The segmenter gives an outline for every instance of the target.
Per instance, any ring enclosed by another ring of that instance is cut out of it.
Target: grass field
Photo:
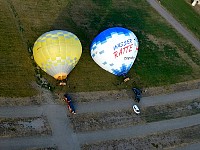
[[[196,79],[200,77],[200,54],[184,39],[173,29],[166,23],[164,19],[157,14],[155,10],[151,8],[145,0],[121,1],[114,0],[112,1],[102,0],[101,2],[96,0],[87,0],[81,1],[75,0],[71,1],[61,0],[54,1],[54,0],[35,1],[31,0],[27,1],[23,0],[18,1],[14,0],[8,0],[0,2],[3,7],[0,12],[2,17],[1,26],[1,41],[1,46],[0,51],[2,59],[0,59],[1,70],[0,75],[6,77],[1,79],[1,91],[0,96],[31,96],[37,92],[29,85],[35,81],[35,77],[33,61],[30,58],[28,51],[33,45],[36,39],[45,32],[55,29],[61,29],[69,31],[77,35],[81,41],[83,48],[83,53],[79,62],[75,68],[70,74],[67,82],[67,86],[61,89],[56,83],[53,78],[43,73],[44,77],[54,86],[56,91],[62,90],[72,92],[85,91],[108,90],[130,88],[133,86],[144,87],[158,86]],[[94,37],[103,30],[115,26],[120,26],[125,27],[133,31],[139,39],[139,52],[136,61],[128,75],[132,79],[126,83],[122,83],[122,78],[114,76],[97,66],[90,56],[89,47]]]
[[[13,17],[13,15],[7,5],[7,1],[0,1],[2,8],[0,11],[1,18],[0,25],[0,32],[1,36],[0,41],[0,77],[1,75],[0,82],[0,96],[31,96],[37,93],[36,92],[36,91],[31,88],[31,83],[35,81],[34,74],[34,69],[28,56],[27,48],[25,43],[22,40],[22,38],[15,20]]]
[[[175,18],[181,22],[185,26],[195,34],[198,39],[200,39],[200,6],[197,6],[197,4],[194,8],[191,4],[191,0],[177,0],[172,2],[171,0],[164,0],[163,2],[162,0],[162,5],[167,8],[167,10],[171,12]]]

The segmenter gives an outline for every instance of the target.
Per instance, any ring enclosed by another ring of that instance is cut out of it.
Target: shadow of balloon
[[[92,41],[97,34],[104,30],[108,28],[117,25],[111,24],[109,22],[109,18],[106,17],[108,16],[110,11],[112,11],[111,7],[111,1],[107,0],[104,0],[105,4],[99,3],[99,1],[87,1],[89,2],[75,0],[74,1],[70,1],[66,6],[66,7],[61,10],[57,18],[51,27],[51,29],[59,29],[68,31],[73,33],[78,37],[82,44],[83,48],[83,49],[88,50]],[[108,7],[106,7],[105,8],[106,3]]]
[[[81,42],[83,49],[89,49],[91,39],[89,35],[88,30],[81,21],[85,19],[83,19],[82,11],[80,11],[78,7],[79,5],[74,4],[73,0],[72,2],[68,2],[70,3],[64,8],[62,10],[59,14],[58,16],[51,27],[52,30],[64,30],[70,32],[71,32],[77,36]]]

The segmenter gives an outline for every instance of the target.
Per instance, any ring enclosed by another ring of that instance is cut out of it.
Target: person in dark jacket
[[[135,101],[139,103],[140,102],[141,96],[142,91],[140,89],[136,88],[132,88],[132,89],[135,94]]]
[[[76,114],[75,109],[70,96],[68,94],[64,94],[64,101],[67,103],[68,107],[68,108],[72,114]]]

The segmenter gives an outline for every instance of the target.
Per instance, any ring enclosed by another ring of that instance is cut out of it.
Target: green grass
[[[200,38],[200,13],[197,13],[194,9],[190,3],[188,3],[184,0],[178,0],[174,1],[168,0],[163,0],[162,3],[163,6],[167,8],[167,10],[171,12],[175,18],[176,18],[182,23],[198,37],[199,40]],[[196,7],[198,7],[197,5]]]
[[[0,77],[1,75],[0,82],[0,96],[14,97],[25,96],[31,96],[36,94],[37,93],[31,86],[32,83],[35,82],[34,73],[34,69],[29,58],[28,52],[27,51],[26,46],[23,42],[15,21],[7,6],[5,1],[1,2],[3,4],[5,8],[0,11],[1,18],[0,27],[1,38],[0,39]]]
[[[166,0],[162,1],[162,4],[173,16],[189,30],[200,40],[200,11],[195,11],[195,7],[192,7],[191,3],[187,3],[186,0],[179,0],[173,1],[169,0]],[[186,53],[191,56],[192,60],[198,64],[198,65],[200,64],[199,59],[198,59],[195,57],[193,57],[193,54],[185,48],[186,49],[184,49]],[[198,7],[197,5],[196,7]]]
[[[24,0],[18,1],[11,0],[11,3],[1,2],[4,6],[1,11],[3,18],[1,25],[1,40],[2,45],[0,51],[2,59],[0,60],[1,68],[1,76],[6,77],[1,79],[1,96],[32,96],[35,92],[30,85],[34,80],[34,66],[31,62],[28,52],[28,48],[32,47],[36,39],[45,32],[55,29],[61,29],[69,31],[77,35],[81,41],[83,48],[83,53],[80,60],[75,68],[69,75],[66,87],[62,88],[56,85],[56,81],[51,77],[44,73],[43,76],[54,86],[56,91],[65,91],[74,92],[85,91],[108,90],[130,88],[133,86],[145,87],[166,85],[189,80],[199,78],[200,73],[196,73],[186,59],[181,57],[180,53],[184,53],[188,54],[188,58],[193,60],[200,67],[200,60],[199,55],[195,49],[173,29],[166,23],[164,19],[157,14],[155,10],[148,5],[145,0],[135,0],[127,2],[121,1],[106,1],[88,0],[80,1],[76,0],[70,1],[60,0],[36,1],[31,0],[27,1]],[[90,56],[90,52],[89,47],[94,37],[103,30],[115,26],[123,26],[133,31],[139,39],[139,52],[135,63],[129,73],[131,80],[124,84],[121,77],[117,77],[103,70],[94,62]],[[23,33],[19,28],[20,26],[23,30]],[[11,16],[15,13],[16,17]]]

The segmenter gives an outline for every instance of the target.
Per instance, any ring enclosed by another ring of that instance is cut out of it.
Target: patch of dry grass
[[[141,136],[134,138],[121,139],[117,140],[112,140],[94,143],[95,144],[86,144],[81,146],[81,148],[84,150],[99,149],[141,149],[146,150],[153,149],[157,149],[174,148],[184,144],[189,144],[193,143],[198,142],[200,141],[200,125],[195,125],[189,127],[163,132],[147,135],[143,137]]]
[[[43,117],[37,117],[19,118],[0,118],[0,137],[16,137],[27,136],[40,135],[44,135],[51,134],[51,130],[46,117],[42,116]]]

